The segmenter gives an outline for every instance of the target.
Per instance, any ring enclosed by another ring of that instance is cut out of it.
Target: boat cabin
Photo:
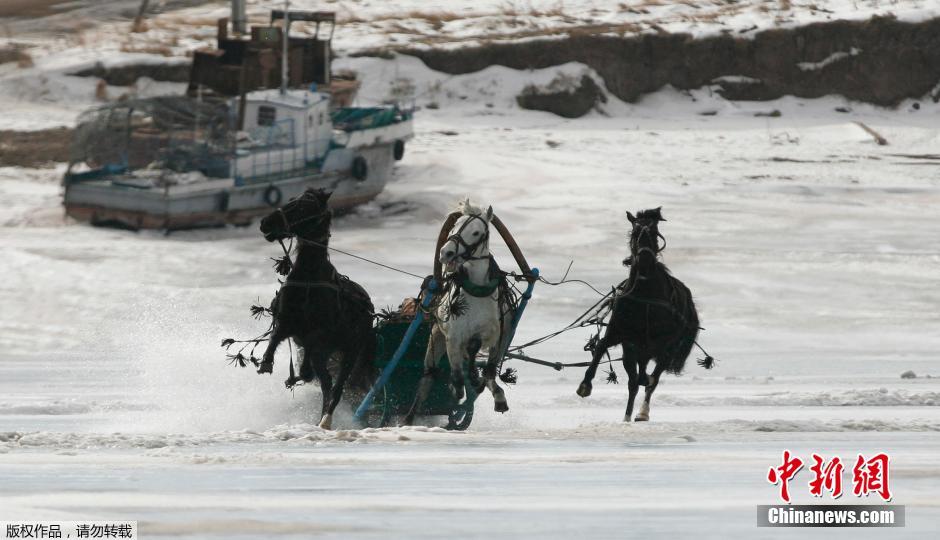
[[[251,92],[246,95],[244,106],[243,127],[239,134],[235,178],[262,178],[289,171],[319,166],[330,148],[333,134],[333,128],[330,113],[330,95],[306,90],[288,90],[283,92],[273,89]]]

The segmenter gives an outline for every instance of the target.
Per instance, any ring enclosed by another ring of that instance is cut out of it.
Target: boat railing
[[[333,126],[337,129],[349,132],[359,130],[383,127],[410,119],[411,114],[407,111],[395,106],[391,107],[346,107],[335,110],[331,115]]]
[[[333,146],[331,137],[321,137],[300,145],[267,145],[259,147],[242,148],[237,151],[234,166],[234,173],[236,185],[264,183],[291,177],[315,173],[319,171]]]

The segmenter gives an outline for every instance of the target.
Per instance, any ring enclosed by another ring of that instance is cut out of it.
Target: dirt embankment
[[[141,77],[148,77],[156,81],[171,82],[188,82],[190,77],[191,61],[181,62],[176,61],[165,63],[151,63],[131,64],[112,67],[105,67],[99,63],[92,67],[72,73],[72,75],[82,77],[94,77],[104,80],[108,85],[117,86],[129,86],[133,84]]]
[[[52,165],[57,162],[68,162],[72,130],[64,127],[33,131],[22,131],[0,130],[0,166],[40,167]]]
[[[539,69],[571,62],[581,62],[595,69],[604,80],[608,91],[625,101],[633,102],[646,93],[653,92],[668,84],[680,89],[693,89],[716,83],[726,98],[738,100],[770,100],[786,95],[811,98],[838,93],[850,99],[891,107],[906,98],[919,98],[932,93],[935,100],[940,98],[940,18],[917,23],[904,23],[891,18],[881,17],[863,21],[839,21],[813,24],[796,28],[767,30],[748,38],[727,35],[698,39],[685,34],[669,34],[620,37],[577,34],[564,39],[487,45],[471,48],[444,50],[404,50],[400,52],[419,57],[432,69],[452,74],[470,73],[492,65],[501,65],[517,69]]]

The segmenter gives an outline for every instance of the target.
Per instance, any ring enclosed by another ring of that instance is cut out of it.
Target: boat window
[[[258,109],[257,124],[260,126],[270,126],[274,124],[276,119],[276,108],[269,106],[260,106]]]

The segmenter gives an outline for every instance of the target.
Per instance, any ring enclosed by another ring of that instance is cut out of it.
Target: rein
[[[311,216],[305,217],[293,222],[290,221],[285,213],[282,208],[278,208],[277,211],[281,216],[285,226],[286,230],[290,231],[296,226],[303,223],[316,219],[323,220],[329,216],[329,212],[322,212],[318,214]]]

